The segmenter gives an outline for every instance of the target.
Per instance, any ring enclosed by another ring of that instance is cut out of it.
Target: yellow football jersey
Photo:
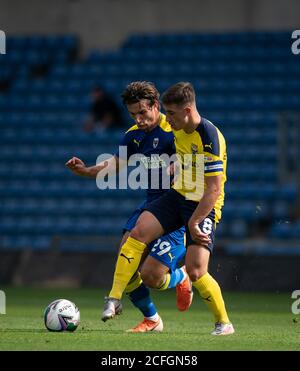
[[[187,199],[199,202],[203,195],[205,188],[205,177],[214,176],[222,174],[222,191],[215,205],[215,218],[217,223],[221,218],[221,210],[224,203],[224,185],[226,181],[226,170],[227,160],[225,139],[219,129],[206,119],[202,117],[200,124],[194,132],[188,134],[184,130],[174,131],[176,150],[179,163],[179,173],[174,184],[173,188]]]

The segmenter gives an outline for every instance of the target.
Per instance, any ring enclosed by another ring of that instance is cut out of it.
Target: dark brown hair
[[[191,103],[195,102],[195,92],[193,87],[191,83],[187,82],[179,82],[169,88],[162,94],[162,98],[161,99],[163,104],[172,104],[183,105],[187,103]]]
[[[153,83],[145,81],[137,81],[129,84],[124,91],[121,96],[123,101],[123,104],[126,105],[137,103],[144,99],[148,100],[149,101],[149,105],[152,106],[155,102],[159,102],[159,97],[160,95]]]

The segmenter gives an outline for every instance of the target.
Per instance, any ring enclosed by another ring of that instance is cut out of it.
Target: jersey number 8
[[[213,226],[213,223],[211,219],[209,218],[205,218],[202,226],[202,231],[206,234],[211,234]]]

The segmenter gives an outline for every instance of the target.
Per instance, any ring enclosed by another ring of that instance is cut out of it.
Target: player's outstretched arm
[[[74,174],[82,176],[88,176],[88,173],[87,168],[84,162],[80,159],[76,157],[73,157],[65,163],[65,166],[69,168]]]
[[[81,176],[93,178],[96,178],[99,172],[106,168],[107,171],[113,172],[117,171],[119,167],[123,167],[126,162],[125,161],[120,159],[116,156],[112,156],[112,157],[94,166],[87,167],[84,162],[80,159],[76,157],[72,157],[69,161],[67,161],[65,165],[76,175]]]

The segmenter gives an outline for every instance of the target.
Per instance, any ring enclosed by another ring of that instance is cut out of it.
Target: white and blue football
[[[57,332],[62,331],[68,331],[72,332],[76,330],[80,322],[80,312],[78,307],[72,302],[68,300],[64,299],[57,299],[49,304],[45,310],[44,315],[44,322],[46,327],[49,331],[53,331]]]

